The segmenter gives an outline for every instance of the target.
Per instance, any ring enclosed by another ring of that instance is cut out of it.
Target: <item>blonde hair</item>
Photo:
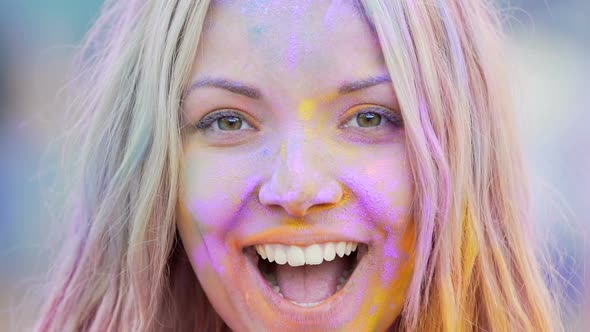
[[[530,221],[527,184],[516,136],[500,46],[503,36],[493,8],[483,0],[436,0],[414,1],[361,0],[362,8],[378,37],[402,110],[416,191],[414,214],[418,226],[415,270],[403,311],[395,325],[400,331],[561,331],[562,327],[559,312],[535,253]],[[175,216],[182,166],[182,100],[210,1],[113,1],[108,1],[80,54],[82,73],[72,110],[79,110],[70,141],[77,155],[74,165],[71,211],[72,228],[49,287],[50,293],[37,327],[37,331],[106,330],[142,331],[181,330],[219,331],[228,329],[208,301],[191,268],[176,231]]]

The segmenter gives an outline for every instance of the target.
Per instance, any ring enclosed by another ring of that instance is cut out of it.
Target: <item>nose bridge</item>
[[[273,161],[269,179],[261,187],[259,195],[262,204],[280,206],[290,215],[296,217],[303,217],[312,206],[323,204],[334,204],[342,199],[342,190],[337,180],[330,174],[329,165],[322,156],[322,148],[320,142],[316,142],[307,135],[305,129],[294,133],[285,133],[284,138],[281,142],[278,153]]]
[[[281,142],[278,165],[275,173],[285,180],[292,182],[291,186],[297,185],[302,186],[312,177],[316,176],[320,171],[313,163],[313,157],[309,154],[313,154],[317,151],[312,151],[309,147],[309,139],[299,132],[289,135]]]

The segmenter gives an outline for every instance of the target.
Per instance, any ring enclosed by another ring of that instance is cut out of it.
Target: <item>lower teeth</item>
[[[290,301],[290,302],[303,307],[310,307],[315,306],[321,303],[322,302],[306,303],[300,303],[292,301]]]
[[[279,296],[284,297],[282,293],[280,291],[280,287],[277,285],[273,285],[272,287],[273,291],[279,295]]]

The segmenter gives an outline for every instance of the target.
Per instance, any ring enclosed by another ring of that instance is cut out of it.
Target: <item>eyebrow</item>
[[[188,96],[191,92],[198,88],[203,87],[215,87],[227,90],[233,93],[239,94],[254,99],[261,99],[262,94],[258,88],[251,87],[239,82],[225,79],[221,78],[209,78],[207,77],[202,79],[197,80],[192,83],[186,95]]]
[[[344,83],[339,87],[338,92],[341,95],[347,94],[383,83],[387,82],[391,82],[391,79],[388,74],[382,74],[382,75],[371,77],[367,79],[348,82]]]
[[[186,95],[187,96],[196,89],[202,87],[214,87],[226,90],[236,94],[242,95],[254,99],[262,99],[262,94],[260,90],[256,88],[237,81],[221,78],[214,78],[206,77],[194,81],[191,85]],[[341,95],[347,94],[383,83],[387,82],[391,82],[391,77],[387,74],[380,75],[360,80],[345,82],[338,87],[338,94]]]

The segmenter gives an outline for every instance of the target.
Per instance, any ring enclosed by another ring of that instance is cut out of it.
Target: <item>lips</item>
[[[340,290],[345,286],[360,261],[368,251],[367,245],[361,243],[349,241],[336,241],[332,242],[316,243],[305,246],[290,245],[275,243],[258,244],[245,249],[250,253],[250,257],[254,253],[258,257],[256,266],[258,271],[269,287],[283,300],[288,301],[300,307],[308,308],[320,305],[328,299],[339,295]]]

